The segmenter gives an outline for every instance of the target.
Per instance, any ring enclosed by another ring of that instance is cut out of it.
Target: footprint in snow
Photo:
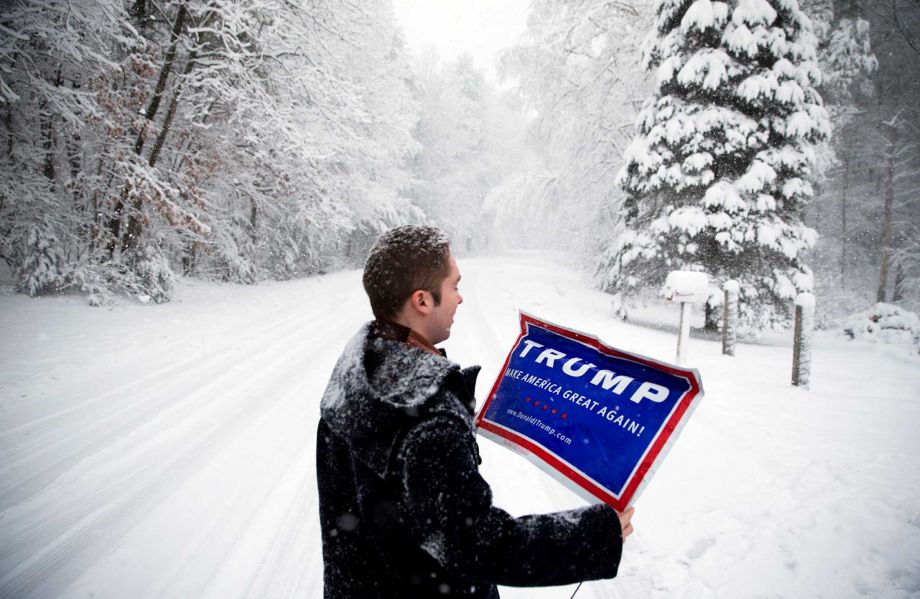
[[[700,557],[711,547],[716,543],[715,539],[710,537],[697,540],[687,551],[686,554],[687,558],[692,560]]]

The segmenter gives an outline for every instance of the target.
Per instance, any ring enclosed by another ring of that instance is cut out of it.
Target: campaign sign
[[[476,421],[479,433],[522,453],[553,475],[559,475],[583,496],[604,502],[622,512],[637,498],[703,394],[698,371],[674,366],[604,345],[595,337],[557,326],[522,313],[520,319],[521,331]]]

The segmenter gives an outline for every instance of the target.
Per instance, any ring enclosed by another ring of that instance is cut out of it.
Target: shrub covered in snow
[[[920,318],[917,314],[888,303],[879,302],[868,309],[854,314],[847,318],[844,327],[844,332],[850,339],[862,339],[883,343],[912,345],[920,354]]]
[[[32,296],[40,295],[57,291],[63,287],[66,276],[63,257],[60,252],[58,238],[52,222],[46,218],[32,224],[26,228],[21,250],[22,259],[17,271],[17,286],[18,290]]]
[[[647,67],[656,73],[658,90],[644,105],[637,122],[639,135],[626,150],[619,182],[628,195],[624,205],[625,232],[614,240],[599,262],[604,289],[622,296],[634,295],[641,287],[659,287],[668,270],[703,269],[718,283],[732,278],[740,284],[740,328],[754,331],[787,322],[791,304],[798,293],[812,290],[814,277],[802,257],[815,241],[817,233],[803,223],[803,206],[812,199],[816,165],[816,148],[828,138],[831,126],[816,87],[820,79],[811,24],[796,2],[681,0],[662,0],[658,3],[657,34],[646,57]]]

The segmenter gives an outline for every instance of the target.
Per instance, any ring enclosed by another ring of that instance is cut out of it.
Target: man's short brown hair
[[[398,227],[385,232],[376,241],[366,261],[363,276],[363,284],[370,301],[374,317],[380,319],[393,319],[413,292],[420,289],[432,293],[436,305],[440,303],[440,284],[449,274],[450,239],[439,229],[427,226],[408,225]]]

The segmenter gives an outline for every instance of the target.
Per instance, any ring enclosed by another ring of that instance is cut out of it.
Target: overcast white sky
[[[396,18],[402,26],[409,46],[416,54],[427,45],[433,45],[443,60],[450,60],[465,52],[471,54],[476,65],[486,71],[490,77],[495,78],[495,61],[500,50],[513,45],[526,28],[526,18],[529,0],[394,0]]]

